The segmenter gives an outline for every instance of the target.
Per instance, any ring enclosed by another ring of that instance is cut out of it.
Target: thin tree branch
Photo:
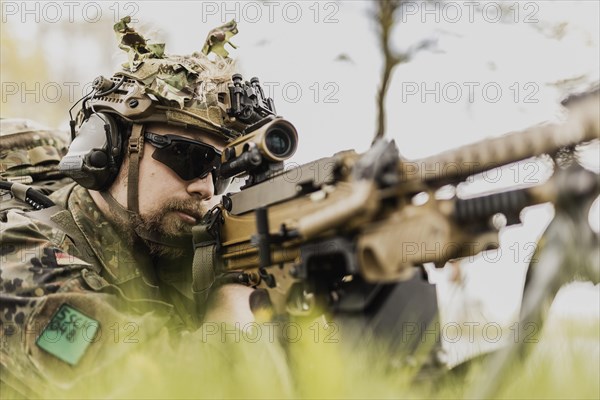
[[[382,74],[382,78],[377,95],[377,107],[378,111],[376,132],[372,143],[385,136],[386,114],[385,103],[388,90],[394,68],[398,65],[409,61],[414,54],[419,51],[431,47],[435,42],[428,40],[422,41],[416,45],[411,47],[408,51],[395,53],[391,48],[390,40],[393,29],[397,22],[396,14],[401,11],[402,4],[409,0],[381,0],[376,3],[376,9],[373,15],[378,27],[378,34],[379,44],[384,57],[384,64]]]

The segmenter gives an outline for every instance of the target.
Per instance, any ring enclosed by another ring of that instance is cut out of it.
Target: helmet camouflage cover
[[[165,43],[152,43],[128,25],[131,17],[125,17],[114,25],[120,48],[128,53],[128,61],[109,80],[100,76],[93,82],[97,92],[88,101],[94,112],[105,112],[117,114],[128,121],[137,123],[152,122],[166,122],[177,125],[196,128],[219,136],[229,141],[240,136],[247,125],[233,116],[228,115],[227,111],[231,106],[229,88],[234,67],[234,63],[222,46],[237,32],[236,22],[232,21],[210,32],[203,52],[197,52],[184,56],[165,54]],[[207,55],[211,51],[217,54],[213,61]]]

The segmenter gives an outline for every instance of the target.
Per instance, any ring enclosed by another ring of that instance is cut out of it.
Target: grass
[[[484,357],[443,374],[417,375],[419,362],[396,358],[380,343],[371,342],[360,346],[350,346],[342,340],[331,343],[315,339],[315,332],[308,326],[302,328],[305,333],[300,340],[290,345],[288,357],[265,339],[254,344],[242,340],[238,343],[223,343],[217,340],[202,343],[198,334],[190,334],[173,346],[165,336],[156,341],[139,346],[120,362],[80,380],[68,391],[47,391],[41,395],[50,398],[317,398],[363,398],[454,399],[469,398],[482,385],[494,381],[502,383],[492,397],[511,399],[535,398],[540,399],[600,399],[600,321],[550,320],[541,334],[539,343],[534,346],[525,360],[513,359],[502,374],[490,375],[489,358]],[[326,332],[321,328],[319,332],[321,339]],[[4,391],[4,397],[11,395]]]

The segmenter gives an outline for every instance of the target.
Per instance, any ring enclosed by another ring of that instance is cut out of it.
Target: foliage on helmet
[[[117,36],[119,48],[127,52],[128,60],[110,79],[110,86],[113,90],[99,90],[87,101],[87,106],[91,106],[95,112],[105,112],[114,113],[131,122],[167,122],[192,127],[216,134],[228,140],[238,137],[248,125],[227,114],[227,109],[231,106],[229,98],[229,87],[236,63],[224,51],[223,45],[237,32],[237,26],[234,21],[212,30],[209,34],[204,48],[205,52],[195,52],[189,55],[170,55],[165,52],[165,43],[153,43],[129,26],[130,17],[125,17],[114,25],[114,30]],[[218,53],[213,60],[209,56],[210,51]]]

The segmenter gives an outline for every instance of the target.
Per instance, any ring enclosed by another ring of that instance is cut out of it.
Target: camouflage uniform
[[[0,118],[0,180],[14,182],[30,185],[43,193],[48,194],[66,185],[73,181],[59,172],[58,163],[67,150],[66,139],[66,132],[49,129],[31,120],[16,118]],[[15,197],[12,192],[0,190],[0,219],[4,220],[6,210],[17,209],[28,210],[32,207],[22,200]]]
[[[166,271],[141,248],[129,247],[96,206],[86,189],[74,184],[54,193],[50,198],[67,210],[62,211],[62,226],[71,222],[71,229],[64,230],[50,222],[30,218],[31,214],[12,211],[8,213],[8,221],[0,226],[2,234],[0,281],[1,294],[0,317],[2,382],[24,393],[30,393],[21,383],[27,381],[28,387],[42,390],[45,381],[59,387],[67,386],[79,377],[113,361],[131,348],[132,343],[144,343],[157,336],[164,327],[171,331],[197,328],[192,300],[184,295],[190,264],[182,262]],[[120,330],[122,336],[129,336],[115,344],[112,333],[115,329]]]
[[[3,392],[9,387],[26,396],[46,396],[49,390],[70,387],[119,359],[135,347],[164,341],[165,337],[186,339],[195,336],[186,334],[201,327],[192,291],[192,259],[169,260],[152,258],[143,244],[128,245],[128,241],[104,216],[83,186],[70,184],[50,196],[59,207],[33,212],[9,211],[1,226],[0,307],[0,368]],[[198,52],[190,56],[165,56],[163,44],[151,44],[126,24],[130,21],[128,17],[114,25],[121,47],[128,52],[129,61],[112,81],[123,85],[119,93],[109,90],[89,100],[96,112],[107,112],[130,118],[134,125],[155,121],[172,123],[202,130],[228,140],[240,136],[247,125],[228,116],[225,110],[232,63],[226,58],[214,63]],[[274,381],[287,387],[286,369],[280,353],[268,359],[280,376]],[[235,24],[227,27],[233,34],[213,33],[212,46],[218,48],[234,34]],[[273,345],[267,344],[267,350],[259,344],[258,349],[265,354],[272,354]],[[114,331],[120,331],[119,340],[115,340]]]

